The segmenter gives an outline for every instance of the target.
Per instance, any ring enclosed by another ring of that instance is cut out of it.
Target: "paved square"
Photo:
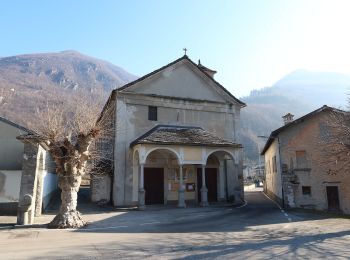
[[[321,215],[298,211],[290,211],[286,212],[280,209],[259,191],[246,192],[247,205],[241,208],[219,207],[178,209],[174,208],[168,208],[162,209],[155,207],[143,212],[139,211],[112,212],[86,215],[86,219],[93,222],[86,228],[78,230],[50,230],[42,228],[18,229],[1,229],[0,234],[0,245],[1,259],[110,259],[115,258],[138,259],[144,258],[157,259],[241,259],[252,258],[256,259],[289,258],[315,259],[324,258],[346,259],[350,258],[350,219],[340,218],[326,218]],[[44,222],[50,219],[44,217],[40,220]]]

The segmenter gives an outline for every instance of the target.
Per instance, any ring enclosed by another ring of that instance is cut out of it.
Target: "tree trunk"
[[[49,224],[49,228],[77,228],[85,226],[87,223],[83,220],[79,211],[77,211],[77,193],[78,193],[81,181],[81,176],[71,175],[66,176],[58,175],[58,185],[61,190],[61,201],[62,203],[58,214]]]

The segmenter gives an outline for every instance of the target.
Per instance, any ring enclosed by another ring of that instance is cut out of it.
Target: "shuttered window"
[[[149,106],[148,109],[148,120],[153,121],[157,121],[157,107],[153,106]]]
[[[273,170],[272,168],[273,172],[273,173],[277,173],[277,163],[276,156],[273,156],[272,161],[272,166]]]
[[[307,168],[307,162],[306,151],[302,150],[298,151],[296,151],[296,160],[297,168]]]

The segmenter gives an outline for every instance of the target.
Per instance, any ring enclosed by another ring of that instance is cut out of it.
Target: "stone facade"
[[[22,174],[20,186],[20,190],[17,214],[17,224],[23,225],[30,224],[34,224],[34,219],[39,216],[48,204],[52,196],[57,191],[57,179],[56,175],[52,173],[54,169],[53,161],[49,157],[48,153],[40,144],[34,143],[31,140],[21,139],[24,143],[23,162]]]
[[[263,151],[265,156],[266,178],[266,193],[282,205],[289,207],[295,207],[308,208],[320,210],[338,210],[350,215],[350,175],[343,170],[338,171],[335,164],[326,163],[327,153],[328,145],[324,138],[327,131],[331,131],[329,125],[330,113],[334,113],[335,109],[325,106],[272,132],[268,142]]]
[[[198,203],[198,177],[203,166],[205,171],[208,159],[215,161],[213,167],[216,171],[217,191],[217,200],[227,200],[235,197],[237,201],[243,199],[242,150],[239,145],[232,145],[228,147],[218,147],[195,144],[138,144],[133,146],[132,143],[153,128],[159,125],[191,127],[199,127],[219,137],[236,144],[236,134],[239,126],[240,110],[245,104],[234,97],[210,76],[203,71],[186,56],[177,60],[113,92],[110,99],[105,108],[114,107],[116,127],[113,150],[114,156],[114,167],[112,201],[115,206],[141,205],[144,194],[143,189],[150,169],[161,169],[164,180],[162,191],[162,203],[179,203],[179,197]],[[96,189],[93,193],[93,198],[102,198],[101,192]],[[150,118],[150,113],[154,113],[156,109],[156,118]],[[146,201],[148,194],[146,189]],[[194,191],[190,191],[193,187]]]

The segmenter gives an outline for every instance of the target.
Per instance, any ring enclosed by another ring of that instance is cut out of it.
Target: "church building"
[[[141,209],[153,204],[174,205],[181,207],[198,204],[204,206],[214,202],[228,201],[237,203],[242,201],[244,196],[243,187],[242,152],[242,145],[237,142],[237,135],[240,118],[240,109],[246,106],[213,78],[216,71],[207,68],[200,63],[196,64],[186,55],[144,76],[113,91],[102,112],[100,120],[109,122],[114,132],[112,140],[105,141],[113,154],[112,161],[111,174],[99,175],[92,177],[92,200],[96,202],[101,201],[111,201],[114,206],[137,206]]]

